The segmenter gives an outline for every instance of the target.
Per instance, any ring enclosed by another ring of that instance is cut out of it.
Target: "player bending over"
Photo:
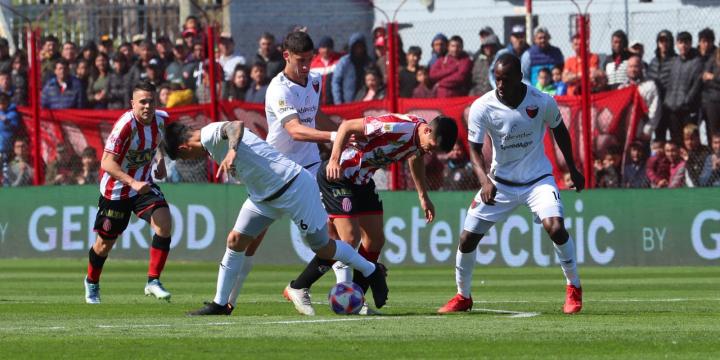
[[[198,130],[193,130],[179,123],[168,125],[166,136],[166,152],[170,158],[193,159],[202,158],[208,155],[220,165],[219,172],[226,172],[244,182],[253,207],[243,204],[233,228],[228,235],[226,251],[220,264],[215,299],[189,315],[229,315],[232,310],[229,299],[245,257],[244,252],[250,243],[273,222],[284,214],[288,214],[299,228],[301,233],[317,256],[328,261],[343,261],[367,277],[373,290],[374,300],[377,306],[382,306],[386,301],[388,290],[382,269],[362,257],[350,246],[344,242],[328,239],[327,214],[317,196],[307,196],[320,192],[313,176],[299,165],[291,161],[251,132],[245,131],[242,121],[213,123]]]
[[[141,219],[150,223],[154,234],[150,252],[148,279],[144,292],[159,299],[169,300],[171,295],[163,286],[159,280],[169,252],[171,239],[171,218],[167,203],[159,187],[152,182],[151,171],[152,160],[163,137],[165,120],[168,116],[167,112],[155,110],[155,87],[148,82],[141,82],[134,86],[131,100],[132,110],[126,112],[117,120],[105,144],[101,165],[103,173],[100,185],[100,195],[94,229],[97,234],[96,240],[89,252],[89,262],[85,282],[85,301],[90,304],[100,304],[100,276],[105,262],[117,238],[127,228],[132,211]],[[164,161],[161,157],[154,175],[162,180],[166,175]]]
[[[457,139],[457,126],[452,118],[439,116],[428,123],[422,118],[412,115],[389,114],[384,116],[360,118],[343,122],[339,128],[330,159],[322,164],[317,179],[321,191],[323,204],[327,210],[340,238],[356,247],[363,239],[358,251],[363,257],[376,264],[385,241],[383,230],[383,207],[372,178],[374,172],[395,162],[407,159],[425,217],[429,223],[434,217],[434,205],[428,197],[423,156],[434,151],[449,152]],[[315,256],[298,277],[287,286],[291,289],[303,291],[303,301],[292,300],[297,310],[304,314],[314,313],[310,302],[309,289],[334,263]],[[367,291],[368,283],[365,275],[355,270],[353,274],[353,281]],[[358,141],[348,144],[352,134]]]
[[[535,216],[535,221],[542,224],[552,240],[567,282],[564,313],[576,313],[582,309],[582,291],[576,264],[574,243],[564,226],[563,209],[559,191],[552,175],[552,166],[545,155],[543,139],[546,125],[552,129],[553,136],[567,163],[574,188],[579,192],[584,188],[585,178],[576,168],[572,154],[571,140],[555,100],[550,96],[522,83],[520,60],[511,54],[505,54],[498,59],[494,70],[497,86],[495,91],[487,93],[473,103],[470,110],[468,135],[471,146],[471,159],[481,187],[471,204],[466,216],[456,257],[456,281],[458,294],[438,310],[439,314],[471,310],[473,303],[470,290],[478,243],[494,224],[505,219],[518,205],[527,205]],[[486,173],[482,149],[485,133],[491,137],[493,148],[493,158],[490,173]]]

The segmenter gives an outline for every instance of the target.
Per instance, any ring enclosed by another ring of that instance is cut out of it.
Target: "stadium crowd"
[[[713,30],[707,28],[699,32],[696,45],[691,34],[682,30],[675,36],[668,30],[660,31],[649,63],[645,61],[645,44],[630,41],[622,30],[613,32],[609,45],[609,55],[590,54],[591,89],[593,93],[636,85],[649,110],[636,139],[626,154],[621,147],[610,146],[595,155],[597,187],[642,188],[720,186],[720,55]],[[41,107],[49,109],[128,109],[132,85],[140,80],[148,80],[157,86],[159,107],[167,108],[210,101],[207,71],[209,66],[204,27],[196,17],[190,15],[184,23],[182,31],[174,41],[168,36],[160,36],[154,41],[141,34],[133,36],[131,42],[119,43],[106,34],[97,43],[90,41],[80,45],[70,41],[61,44],[55,36],[47,35],[41,40],[42,78]],[[572,38],[573,54],[565,54],[552,44],[550,32],[544,26],[534,29],[534,45],[526,44],[524,25],[512,27],[509,44],[503,45],[492,28],[484,27],[479,32],[481,47],[475,53],[465,52],[463,38],[439,33],[431,39],[432,54],[423,54],[420,46],[399,47],[399,95],[406,98],[443,98],[461,96],[480,96],[494,88],[493,61],[502,53],[511,53],[520,57],[526,83],[552,95],[580,95],[580,38]],[[317,53],[312,61],[311,70],[323,74],[321,105],[384,99],[387,73],[387,35],[384,27],[374,29],[370,41],[361,33],[353,34],[344,47],[336,48],[334,39],[326,36],[317,40]],[[2,161],[1,180],[5,186],[32,185],[33,171],[28,139],[16,108],[28,104],[27,57],[22,50],[10,55],[8,41],[0,37],[0,154]],[[268,82],[284,68],[282,53],[274,36],[267,32],[259,36],[257,54],[248,57],[237,53],[230,33],[220,33],[215,62],[224,79],[218,89],[221,99],[263,104]],[[434,190],[475,190],[478,185],[466,149],[459,142],[452,151],[442,157],[428,156],[426,160],[430,187]],[[96,150],[90,147],[78,155],[67,145],[60,145],[55,158],[47,163],[46,184],[83,184],[98,182],[98,163]],[[169,181],[189,181],[206,177],[181,176],[182,166],[170,164]],[[701,139],[703,123],[707,137]],[[379,188],[387,182],[377,178]],[[202,165],[189,168],[205,170]]]

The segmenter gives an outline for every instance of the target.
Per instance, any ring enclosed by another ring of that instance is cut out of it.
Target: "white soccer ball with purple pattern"
[[[352,282],[344,282],[342,283],[337,283],[330,291],[328,298],[331,310],[337,314],[342,315],[357,314],[361,309],[365,301],[364,294],[360,286]]]

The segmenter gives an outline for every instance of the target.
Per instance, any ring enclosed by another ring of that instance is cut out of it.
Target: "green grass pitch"
[[[214,294],[217,266],[214,262],[168,262],[162,281],[173,294],[172,302],[166,303],[143,296],[146,262],[109,259],[102,276],[102,305],[84,305],[82,282],[87,260],[0,260],[0,359],[42,358],[197,359],[297,358],[306,359],[488,358],[681,359],[717,359],[720,353],[720,267],[611,268],[581,267],[585,305],[581,314],[570,316],[560,313],[565,291],[560,268],[526,268],[516,269],[476,266],[473,286],[475,302],[472,313],[437,316],[434,311],[455,294],[453,266],[389,268],[390,299],[381,317],[335,316],[328,308],[326,295],[334,277],[331,273],[314,286],[315,317],[303,317],[280,295],[285,284],[300,270],[300,266],[256,266],[249,277],[235,313],[229,317],[186,317],[185,312],[199,307]]]

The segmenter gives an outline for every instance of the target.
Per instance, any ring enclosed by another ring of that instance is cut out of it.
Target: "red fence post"
[[[399,62],[397,56],[397,48],[398,44],[397,37],[397,31],[398,27],[396,22],[389,22],[387,25],[388,46],[387,53],[387,73],[386,96],[386,100],[391,113],[398,113],[398,70]],[[392,190],[396,190],[400,189],[400,181],[401,165],[393,163],[390,168],[391,175],[390,188]]]
[[[219,121],[218,115],[219,111],[218,110],[219,106],[216,86],[217,82],[215,51],[215,32],[214,25],[209,25],[207,28],[207,38],[208,60],[208,69],[210,100],[210,117],[212,122]],[[216,182],[215,173],[216,168],[213,161],[208,161],[208,182]]]
[[[33,183],[35,186],[44,184],[44,169],[42,165],[41,141],[40,110],[40,76],[41,66],[37,46],[37,37],[39,37],[40,29],[35,29],[29,28],[28,33],[28,51],[29,49],[28,59],[30,68],[29,71],[29,84],[30,98],[34,128],[34,134],[32,134],[32,143],[34,156],[33,160],[34,174]]]
[[[578,18],[578,23],[580,40],[581,71],[581,108],[582,119],[581,126],[583,142],[582,144],[585,157],[583,165],[583,170],[586,180],[586,188],[592,188],[594,185],[593,159],[591,130],[592,126],[591,121],[591,91],[589,71],[589,36],[587,27],[589,19],[589,15],[585,14],[580,14]]]

